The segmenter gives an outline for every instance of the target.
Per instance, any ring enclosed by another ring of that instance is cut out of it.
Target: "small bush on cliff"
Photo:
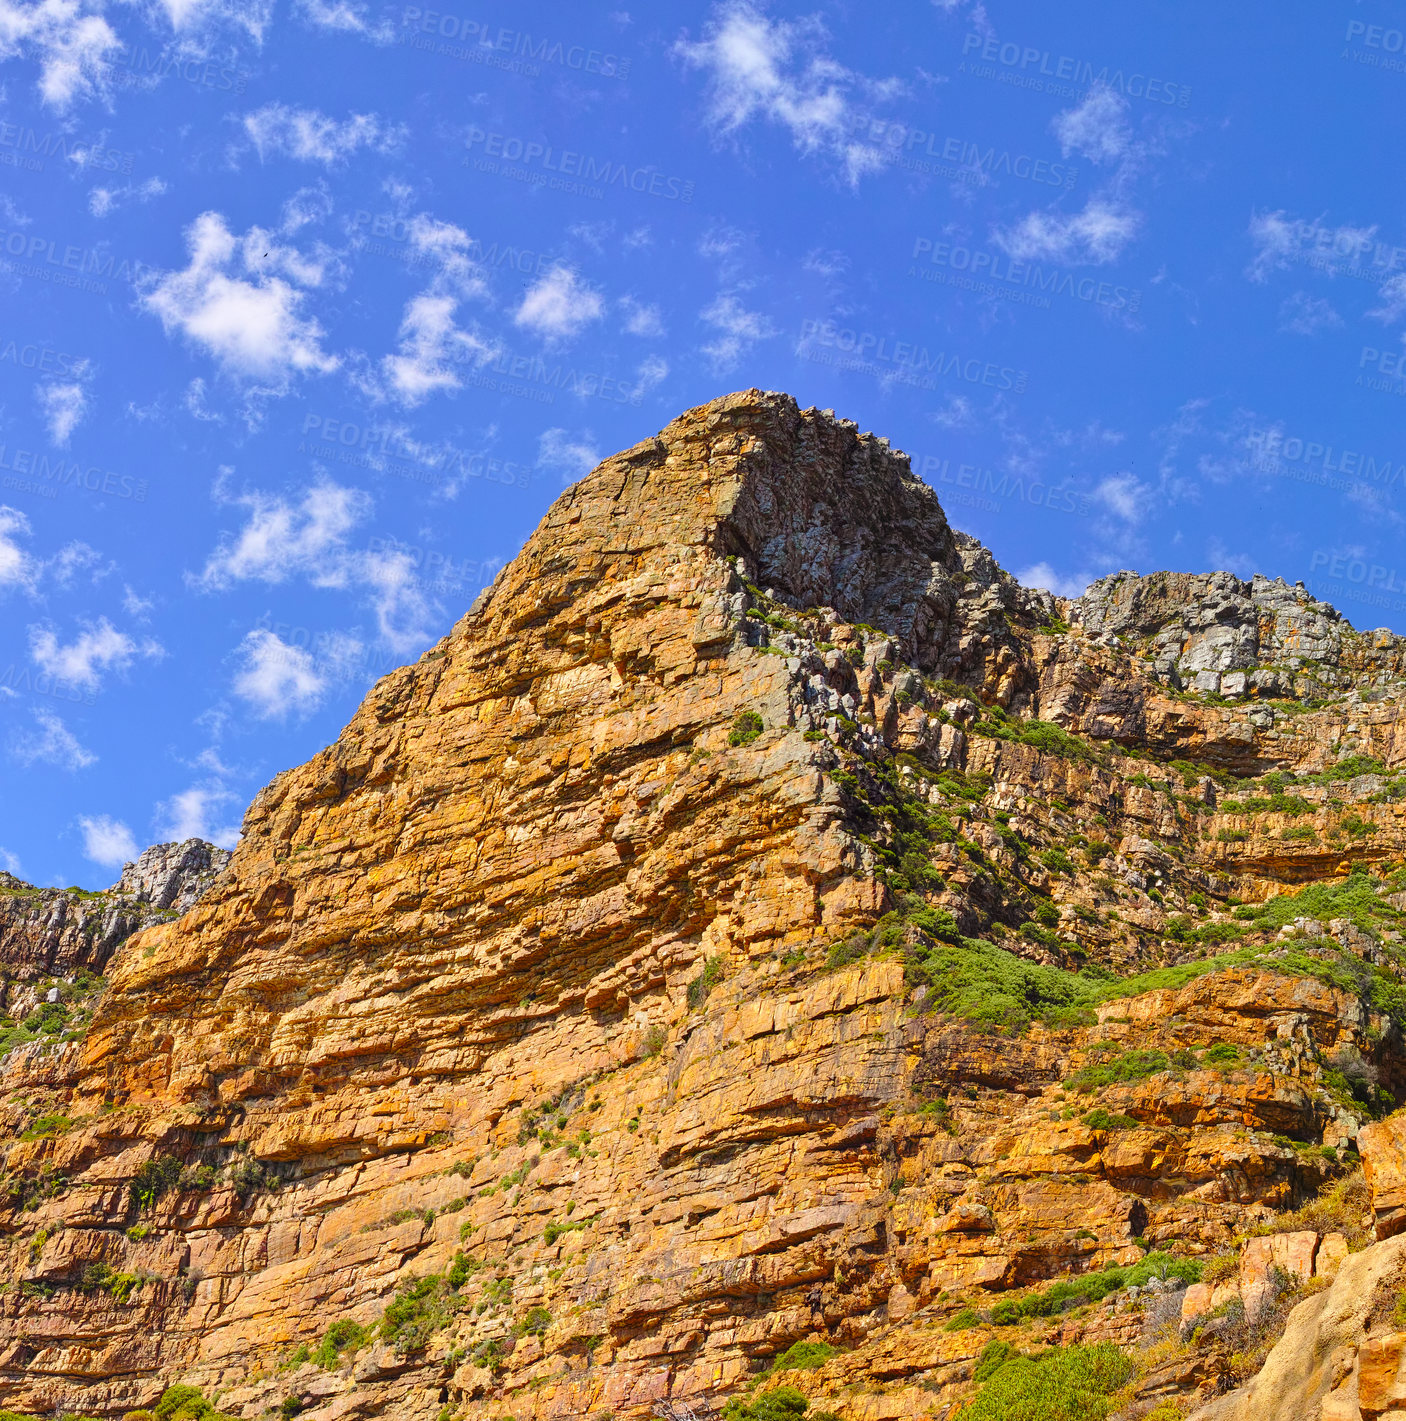
[[[689,983],[687,991],[687,1003],[690,1010],[697,1010],[702,1007],[712,989],[723,977],[723,963],[720,957],[714,956],[706,959],[698,976]]]
[[[1031,1356],[1009,1355],[989,1374],[977,1396],[957,1414],[957,1421],[1104,1421],[1109,1412],[1109,1398],[1132,1377],[1133,1364],[1118,1348],[1107,1342],[1089,1346],[1054,1348]]]
[[[1159,1050],[1142,1050],[1134,1049],[1100,1062],[1092,1063],[1076,1071],[1064,1081],[1065,1089],[1085,1094],[1089,1094],[1113,1084],[1137,1081],[1171,1069],[1171,1061],[1165,1053]]]
[[[349,1318],[341,1318],[334,1322],[326,1331],[318,1347],[311,1355],[310,1360],[323,1369],[330,1370],[337,1366],[343,1352],[354,1352],[370,1340],[373,1330]]]
[[[728,744],[732,747],[741,747],[750,744],[761,736],[764,727],[761,716],[756,711],[741,711],[734,717],[728,738]]]
[[[152,1410],[156,1421],[231,1421],[206,1400],[198,1388],[187,1385],[176,1385],[167,1389]]]
[[[782,1386],[761,1393],[745,1404],[740,1398],[733,1397],[722,1410],[723,1421],[798,1421],[805,1416],[809,1404],[804,1395],[794,1388]]]
[[[1142,1286],[1153,1278],[1175,1277],[1189,1283],[1199,1280],[1201,1270],[1199,1261],[1162,1252],[1148,1253],[1139,1263],[1062,1279],[1041,1291],[1019,1299],[1002,1299],[991,1308],[991,1316],[996,1325],[1009,1326],[1028,1318],[1051,1316],[1068,1308],[1098,1301],[1127,1287]]]
[[[838,1353],[838,1349],[827,1343],[816,1341],[797,1341],[774,1360],[769,1371],[774,1372],[797,1369],[802,1370],[812,1370],[818,1368]]]
[[[130,1181],[129,1192],[131,1206],[139,1212],[154,1207],[159,1200],[176,1185],[182,1171],[181,1161],[173,1156],[158,1155],[143,1163]]]

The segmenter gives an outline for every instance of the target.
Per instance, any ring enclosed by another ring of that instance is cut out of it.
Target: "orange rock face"
[[[1346,970],[1313,974],[1314,954],[1388,961],[1381,939],[1348,922],[1284,948],[1248,907],[1317,872],[1309,858],[1228,852],[1273,837],[1276,809],[1229,810],[1212,769],[1325,769],[1331,708],[1301,714],[1195,698],[1157,680],[1131,633],[1089,633],[1095,609],[1022,589],[959,532],[884,440],[756,390],[695,409],[562,494],[517,559],[439,645],[377,685],[335,744],[258,795],[231,863],[195,907],[124,942],[83,1041],[7,1060],[8,1290],[0,1307],[0,1405],[116,1416],[186,1379],[249,1418],[296,1395],[310,1416],[645,1416],[664,1398],[719,1403],[800,1341],[840,1351],[794,1379],[853,1418],[919,1416],[964,1395],[985,1333],[943,1326],[964,1307],[1161,1248],[1203,1253],[1329,1180],[1365,1118],[1405,1086],[1385,1008]],[[1245,1266],[1311,1275],[1334,1251],[1316,1232],[1275,1243]],[[1396,663],[1356,647],[1346,631],[1329,670],[1344,695]],[[1392,756],[1376,709],[1336,721],[1341,749]],[[1385,814],[1333,861],[1383,864],[1399,852]],[[1205,967],[1239,932],[1266,955]],[[1122,992],[1115,978],[1169,969]],[[1325,838],[1350,804],[1315,819]]]

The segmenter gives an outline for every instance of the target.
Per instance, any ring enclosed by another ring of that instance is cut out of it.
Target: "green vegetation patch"
[[[1003,1299],[991,1308],[991,1317],[998,1325],[1009,1326],[1028,1318],[1051,1316],[1069,1307],[1100,1301],[1111,1294],[1133,1286],[1142,1286],[1153,1278],[1176,1277],[1188,1283],[1199,1281],[1202,1266],[1198,1260],[1159,1251],[1148,1254],[1136,1264],[1112,1267],[1100,1271],[1062,1279],[1042,1290],[1020,1299]]]
[[[1054,1348],[1028,1356],[1009,1350],[979,1359],[977,1371],[984,1384],[977,1396],[957,1413],[956,1421],[1106,1421],[1111,1396],[1129,1380],[1135,1368],[1129,1358],[1114,1345],[1106,1342],[1093,1345]]]

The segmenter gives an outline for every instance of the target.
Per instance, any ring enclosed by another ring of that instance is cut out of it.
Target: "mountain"
[[[1119,1414],[1164,1416],[1247,1381],[1301,1307],[1396,1249],[1395,1107],[1406,1098],[1400,920],[1406,906],[1403,639],[1358,631],[1300,587],[1261,578],[1118,573],[1072,601],[1022,587],[961,532],[889,442],[780,394],[746,390],[688,412],[562,493],[522,551],[439,644],[375,686],[337,741],[254,798],[234,854],[185,878],[170,847],[117,886],[147,903],[137,932],[116,890],[97,907],[6,881],[5,970],[30,991],[87,970],[91,1020],[10,1050],[3,1063],[5,1293],[0,1313],[0,1406],[35,1413],[428,1418],[685,1417],[734,1400],[737,1421],[779,1421],[806,1408],[855,1421],[910,1417],[1052,1415],[1059,1388],[1115,1392]],[[1332,1344],[1366,1360],[1376,1313]],[[1284,1398],[1367,1375],[1353,1359]]]

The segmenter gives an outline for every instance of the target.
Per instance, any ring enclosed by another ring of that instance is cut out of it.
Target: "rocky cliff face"
[[[548,1418],[718,1405],[770,1368],[849,1421],[948,1413],[971,1396],[977,1354],[1021,1317],[1063,1345],[1115,1341],[1147,1360],[1162,1296],[1350,1171],[1362,1126],[1406,1098],[1399,935],[1406,867],[1399,640],[1360,633],[1283,583],[1119,574],[1072,603],[1020,587],[960,532],[888,443],[781,395],[746,391],[691,411],[563,493],[519,556],[439,645],[377,685],[336,743],[256,797],[235,855],[198,897],[171,879],[179,853],[123,875],[163,917],[122,943],[82,1040],[5,1060],[6,1290],[0,1303],[0,1405],[118,1417],[182,1379],[238,1417],[301,1405],[308,1416]],[[1237,1364],[1214,1330],[1131,1406],[1235,1384]],[[1128,1278],[1111,1305],[1067,1317],[1041,1300],[1061,1278]]]

